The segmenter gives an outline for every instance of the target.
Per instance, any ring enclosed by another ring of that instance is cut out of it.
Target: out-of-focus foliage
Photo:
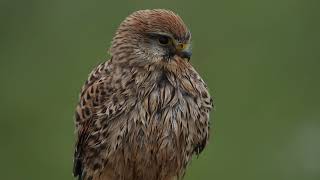
[[[230,180],[284,180],[315,180],[320,179],[320,30],[320,20],[319,2],[315,0],[254,0],[160,1],[123,1],[45,0],[0,0],[0,143],[0,165],[1,179],[16,180],[67,180],[71,178],[74,138],[73,113],[81,86],[91,69],[100,62],[109,58],[107,51],[117,26],[127,15],[136,10],[150,8],[169,8],[180,14],[192,31],[193,43],[193,53],[192,62],[210,87],[211,94],[215,96],[216,108],[212,121],[213,128],[210,143],[206,150],[192,162],[186,175],[186,180],[207,179]]]

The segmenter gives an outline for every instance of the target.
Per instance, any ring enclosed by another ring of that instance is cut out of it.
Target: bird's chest
[[[197,129],[196,119],[200,114],[200,97],[195,96],[179,83],[174,86],[167,79],[156,83],[149,89],[140,89],[140,93],[137,97],[141,99],[136,107],[135,121],[135,127],[137,127],[138,132],[136,132],[138,140],[148,144],[154,144],[158,146],[164,143],[160,140],[168,141],[165,144],[175,146],[188,146],[180,143],[188,143],[185,139],[193,139],[195,135],[193,132]]]
[[[197,119],[200,115],[199,97],[194,96],[178,84],[175,86],[167,81],[162,81],[153,85],[150,89],[142,87],[138,90],[139,94],[137,95],[138,101],[133,110],[130,117],[129,126],[131,127],[128,136],[128,147],[134,151],[131,151],[136,162],[142,162],[139,164],[144,164],[147,162],[160,162],[163,164],[156,164],[148,165],[149,168],[154,167],[154,168],[161,167],[165,164],[169,167],[180,169],[188,162],[193,152],[195,142],[199,136],[198,131],[201,128],[197,122]],[[148,85],[144,87],[151,87]]]

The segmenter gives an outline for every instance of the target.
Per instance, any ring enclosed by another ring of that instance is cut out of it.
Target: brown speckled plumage
[[[193,154],[199,154],[207,144],[209,129],[209,112],[212,108],[212,102],[205,83],[186,58],[190,58],[189,47],[191,34],[179,16],[168,10],[142,10],[134,13],[128,17],[121,24],[116,33],[110,49],[111,59],[101,64],[93,70],[82,89],[79,103],[76,109],[76,130],[77,140],[74,158],[74,174],[81,180],[168,180],[181,179]],[[180,44],[185,44],[186,48],[177,50]]]

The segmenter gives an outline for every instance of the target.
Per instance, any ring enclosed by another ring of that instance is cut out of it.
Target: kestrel
[[[82,89],[79,102],[76,108],[76,135],[77,139],[74,156],[74,175],[80,180],[175,180],[183,178],[186,168],[193,155],[201,153],[208,141],[209,133],[209,113],[212,108],[213,103],[205,83],[189,62],[191,55],[191,33],[180,17],[170,10],[154,9],[156,10],[142,10],[134,12],[121,23],[113,39],[110,51],[111,59],[97,66],[90,74]]]

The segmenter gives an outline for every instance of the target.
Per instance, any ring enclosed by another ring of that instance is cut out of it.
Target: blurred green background
[[[0,0],[0,140],[0,165],[1,179],[12,180],[65,180],[72,179],[72,162],[74,139],[73,115],[80,88],[94,66],[109,58],[107,51],[117,26],[127,15],[136,10],[150,8],[165,8],[175,10],[184,20],[192,30],[194,56],[192,62],[209,86],[211,93],[215,98],[216,106],[210,143],[206,150],[192,162],[187,172],[185,180],[208,179],[229,180],[233,179],[246,180],[320,180],[320,51],[320,20],[319,1],[313,0],[242,0],[180,1],[146,1],[138,0],[110,2],[106,1],[60,0],[51,1],[43,0]]]

